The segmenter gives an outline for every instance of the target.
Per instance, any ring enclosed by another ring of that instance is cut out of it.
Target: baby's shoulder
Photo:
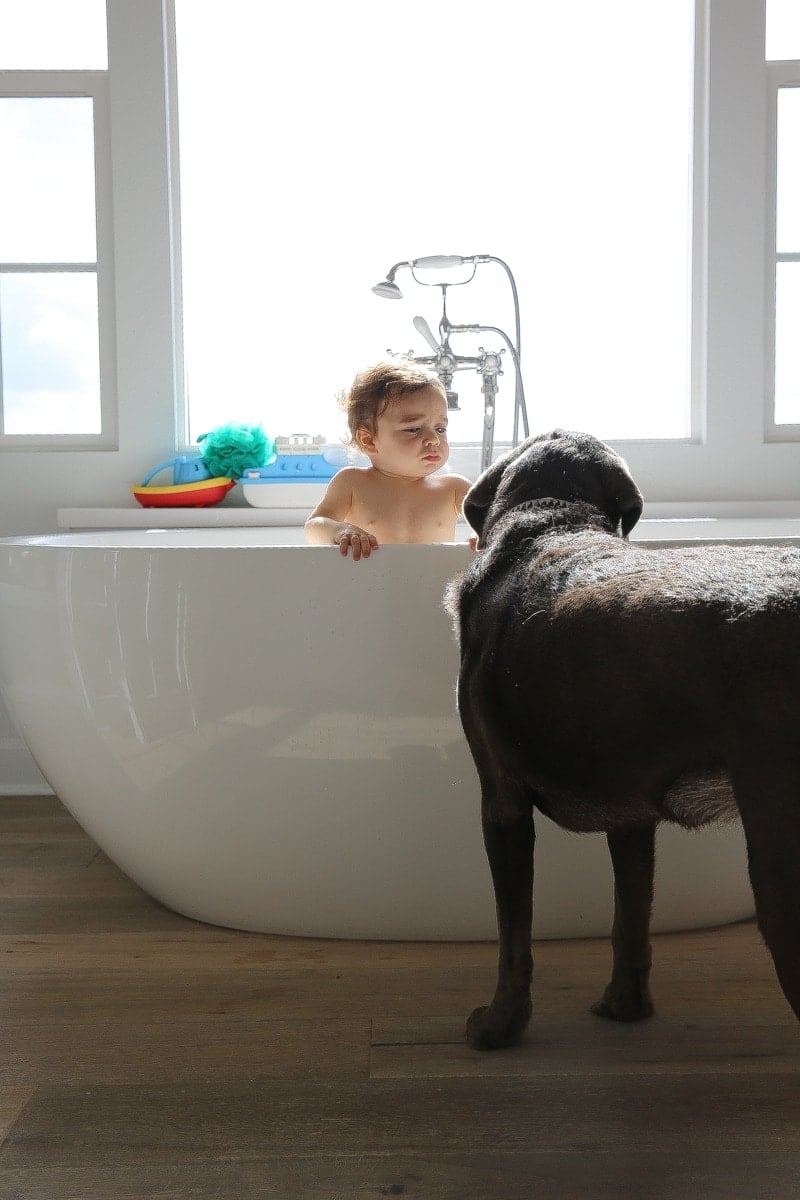
[[[436,493],[440,503],[452,504],[455,512],[460,513],[464,498],[472,483],[461,475],[449,473],[429,478],[429,482],[433,483],[436,489]]]
[[[462,475],[452,473],[448,473],[437,477],[439,487],[443,490],[454,493],[457,498],[461,500],[472,485],[471,481]]]
[[[332,476],[328,486],[340,490],[351,490],[358,487],[363,484],[367,468],[356,467],[350,466],[341,468]]]

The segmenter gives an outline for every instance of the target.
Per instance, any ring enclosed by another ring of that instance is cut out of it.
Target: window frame
[[[766,226],[765,341],[766,345],[765,366],[765,440],[772,442],[800,441],[800,423],[775,423],[775,397],[776,377],[775,366],[777,313],[776,306],[777,267],[781,257],[777,250],[778,105],[780,91],[785,88],[800,88],[800,60],[768,60],[766,64],[768,99],[766,205]]]
[[[98,297],[98,328],[100,432],[96,434],[18,434],[4,432],[0,427],[0,449],[38,450],[115,449],[118,445],[116,355],[116,317],[113,232],[111,206],[112,184],[111,141],[108,72],[104,70],[58,71],[9,70],[0,72],[0,98],[87,98],[92,101],[94,146],[95,188],[96,263],[86,272],[95,274]],[[86,270],[86,264],[63,264],[35,263],[34,270],[43,271],[58,267]],[[24,264],[8,264],[9,272],[24,269]]]

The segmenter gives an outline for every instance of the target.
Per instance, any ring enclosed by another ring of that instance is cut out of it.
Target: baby
[[[378,363],[359,373],[339,402],[346,413],[353,444],[372,460],[370,466],[343,468],[331,479],[325,495],[304,524],[306,541],[320,545],[338,545],[343,556],[350,550],[354,561],[367,557],[382,543],[437,543],[454,541],[456,521],[471,481],[460,475],[438,473],[448,460],[446,391],[437,376],[409,360],[399,358]]]

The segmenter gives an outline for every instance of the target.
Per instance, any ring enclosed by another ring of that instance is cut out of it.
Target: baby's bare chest
[[[440,489],[427,491],[418,495],[391,497],[377,489],[355,499],[350,520],[376,535],[380,543],[452,541],[455,533],[456,513],[453,497],[449,490]]]

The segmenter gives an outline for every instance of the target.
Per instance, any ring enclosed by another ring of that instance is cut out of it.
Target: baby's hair
[[[392,400],[414,393],[428,387],[434,387],[446,398],[445,388],[435,373],[409,359],[399,357],[394,359],[380,361],[359,372],[350,387],[338,396],[339,405],[346,415],[351,438],[354,443],[358,428],[365,427],[374,435],[377,431],[377,421]]]

